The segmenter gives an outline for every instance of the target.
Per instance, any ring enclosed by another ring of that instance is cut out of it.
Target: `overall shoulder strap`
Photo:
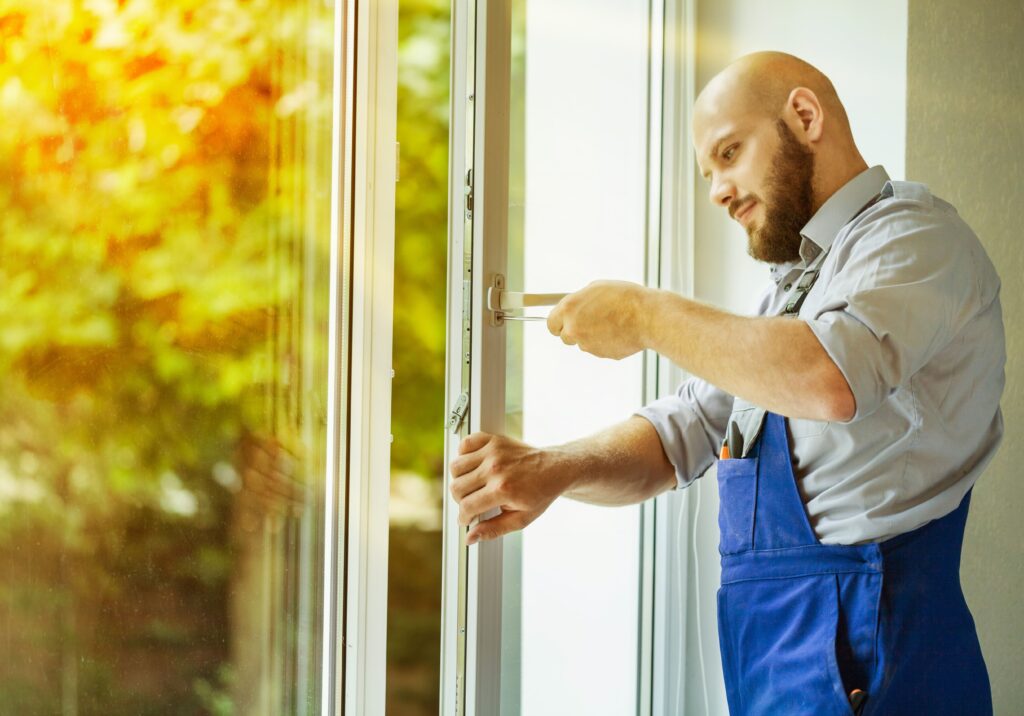
[[[745,457],[749,455],[761,434],[767,411],[735,397],[733,411],[727,428],[725,444],[729,444],[730,453],[736,457]],[[780,315],[785,317],[798,316],[802,305],[818,277],[829,250],[820,253],[801,277]],[[883,194],[877,194],[854,214],[851,221],[883,198]]]
[[[780,316],[797,316],[803,303],[818,277],[822,265],[828,253],[827,249],[821,253],[803,275],[794,290]],[[882,198],[882,193],[877,194],[851,217],[851,221],[876,203]]]

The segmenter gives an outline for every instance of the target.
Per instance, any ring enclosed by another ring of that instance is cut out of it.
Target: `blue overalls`
[[[731,714],[784,714],[847,715],[855,713],[849,694],[859,689],[866,695],[857,714],[991,714],[992,708],[989,681],[972,618],[960,589],[959,564],[970,493],[956,510],[913,531],[880,543],[857,546],[821,545],[813,531],[796,486],[784,418],[768,412],[759,435],[744,457],[719,461],[721,585],[718,595],[719,638],[729,705]]]

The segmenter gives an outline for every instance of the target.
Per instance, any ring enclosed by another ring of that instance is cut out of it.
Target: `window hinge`
[[[449,417],[447,427],[454,433],[458,432],[468,412],[469,404],[469,392],[462,392],[457,400],[456,404]]]

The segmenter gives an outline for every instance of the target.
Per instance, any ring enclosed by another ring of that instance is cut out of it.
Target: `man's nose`
[[[710,199],[713,204],[720,205],[726,207],[736,198],[737,194],[736,189],[731,181],[715,178],[712,182],[710,193]]]

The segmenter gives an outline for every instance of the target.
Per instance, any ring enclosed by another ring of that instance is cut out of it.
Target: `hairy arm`
[[[781,415],[816,420],[846,421],[854,416],[856,407],[853,394],[845,378],[806,323],[794,318],[740,316],[663,291],[647,290],[644,298],[646,346],[723,390]]]
[[[556,449],[575,469],[577,479],[563,495],[576,500],[593,504],[613,506],[639,503],[676,486],[675,471],[666,456],[657,432],[647,419],[635,416],[626,421],[587,438],[573,442]]]
[[[821,420],[846,421],[855,415],[855,399],[845,378],[807,324],[796,318],[740,316],[664,291],[618,281],[597,281],[563,299],[548,317],[548,329],[566,343],[598,356],[618,359],[649,348],[720,389],[785,416]]]

